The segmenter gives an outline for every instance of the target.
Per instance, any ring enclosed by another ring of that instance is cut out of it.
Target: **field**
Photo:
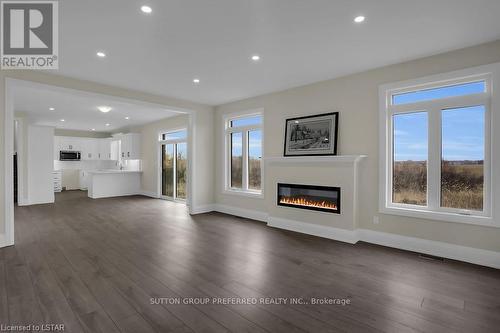
[[[442,174],[441,189],[441,207],[456,208],[474,210],[482,210],[483,206],[483,168],[482,161],[444,161],[442,164],[441,176]],[[427,179],[426,162],[414,161],[394,162],[393,183],[394,188],[393,195],[393,202],[398,203],[421,205],[426,205],[427,187]]]
[[[261,159],[249,158],[249,168],[248,172],[249,176],[248,185],[249,189],[260,190],[261,186]],[[232,157],[231,174],[231,187],[236,188],[242,188],[242,157]]]

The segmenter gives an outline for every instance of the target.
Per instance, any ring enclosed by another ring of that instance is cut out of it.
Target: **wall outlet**
[[[378,216],[374,216],[373,219],[373,224],[379,224],[380,220],[379,222],[379,217]]]

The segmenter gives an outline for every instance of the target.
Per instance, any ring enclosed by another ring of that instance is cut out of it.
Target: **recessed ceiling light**
[[[258,55],[254,55],[250,58],[254,61],[259,61],[260,60],[260,56]]]
[[[200,79],[196,78],[194,80],[193,78],[193,83],[198,84],[200,83]]]
[[[111,125],[108,123],[106,123],[105,126],[108,127]]]
[[[354,22],[357,23],[361,23],[365,21],[365,16],[358,16],[354,18]]]
[[[95,128],[92,128],[91,131],[95,131]]]
[[[127,120],[129,120],[131,118],[127,116],[127,117],[124,118]]]
[[[145,6],[141,6],[141,11],[144,13],[148,14],[152,13],[152,8],[148,6],[144,5]]]
[[[106,53],[102,52],[104,51],[99,51],[95,54],[99,57],[102,58],[106,57]]]
[[[98,106],[98,108],[97,106],[98,110],[104,113],[106,113],[112,110],[112,108],[108,106]]]
[[[65,119],[60,119],[61,122],[65,122]]]
[[[56,109],[54,107],[50,107],[49,109],[50,111],[54,111]]]

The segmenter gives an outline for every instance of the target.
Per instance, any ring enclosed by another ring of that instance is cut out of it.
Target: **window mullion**
[[[440,205],[441,172],[441,110],[438,108],[430,108],[428,112],[429,129],[428,130],[429,135],[428,142],[428,177],[427,182],[428,202],[428,206],[431,210],[435,210],[439,209]]]
[[[248,190],[248,135],[249,131],[243,131],[242,134],[242,178],[243,176],[242,183],[242,189],[244,190]]]

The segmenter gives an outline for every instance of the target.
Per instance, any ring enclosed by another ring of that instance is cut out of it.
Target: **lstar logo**
[[[58,1],[1,1],[1,65],[1,69],[58,69]]]

